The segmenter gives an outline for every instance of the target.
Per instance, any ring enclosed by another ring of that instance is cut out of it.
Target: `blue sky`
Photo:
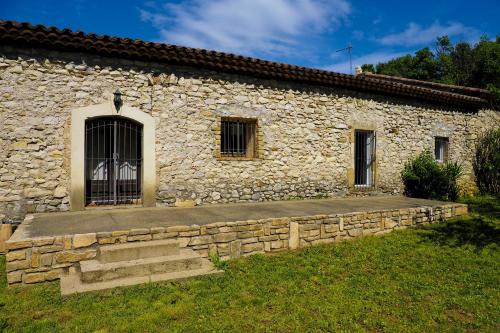
[[[500,1],[469,1],[456,0],[450,1],[428,0],[410,1],[298,0],[198,0],[152,1],[103,0],[99,1],[69,0],[64,1],[42,0],[0,0],[0,19],[42,24],[90,32],[218,50],[294,64],[349,73],[348,53],[335,51],[346,46],[350,41],[353,46],[352,56],[354,66],[366,63],[375,63],[413,52],[425,46],[433,47],[437,36],[447,34],[455,41],[463,40],[476,42],[483,33],[493,38],[500,33]]]

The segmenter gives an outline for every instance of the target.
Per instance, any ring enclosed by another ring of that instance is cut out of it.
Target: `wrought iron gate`
[[[142,186],[141,182],[142,174],[142,125],[126,119],[114,117],[103,117],[87,121],[85,125],[85,199],[86,205],[103,205],[136,204],[141,203],[142,193]]]

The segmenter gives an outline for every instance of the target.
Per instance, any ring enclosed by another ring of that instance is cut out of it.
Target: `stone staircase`
[[[222,273],[222,271],[216,270],[208,259],[203,258],[197,253],[190,249],[180,249],[178,242],[174,240],[158,240],[154,241],[109,245],[100,247],[96,259],[83,261],[80,262],[80,269],[73,269],[67,274],[61,275],[61,294],[66,295],[83,292],[115,288],[121,286],[127,286],[151,282],[175,280],[210,274]]]

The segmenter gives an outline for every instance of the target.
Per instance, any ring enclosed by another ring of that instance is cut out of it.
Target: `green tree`
[[[375,73],[408,78],[483,88],[488,89],[494,93],[500,98],[500,36],[496,37],[495,41],[491,40],[486,36],[482,36],[478,43],[473,45],[467,42],[460,42],[454,45],[447,36],[437,37],[435,51],[433,52],[428,48],[419,49],[414,55],[407,55],[390,60],[384,63],[372,64],[364,64],[361,68]]]
[[[363,64],[361,67],[362,71],[365,72],[369,72],[373,73],[377,72],[375,70],[375,66],[372,64]]]

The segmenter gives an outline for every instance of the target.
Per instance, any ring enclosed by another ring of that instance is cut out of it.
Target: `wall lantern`
[[[122,97],[122,95],[119,89],[118,89],[113,93],[114,95],[114,100],[113,98],[114,105],[116,109],[116,110],[118,113],[120,109],[123,104]]]

